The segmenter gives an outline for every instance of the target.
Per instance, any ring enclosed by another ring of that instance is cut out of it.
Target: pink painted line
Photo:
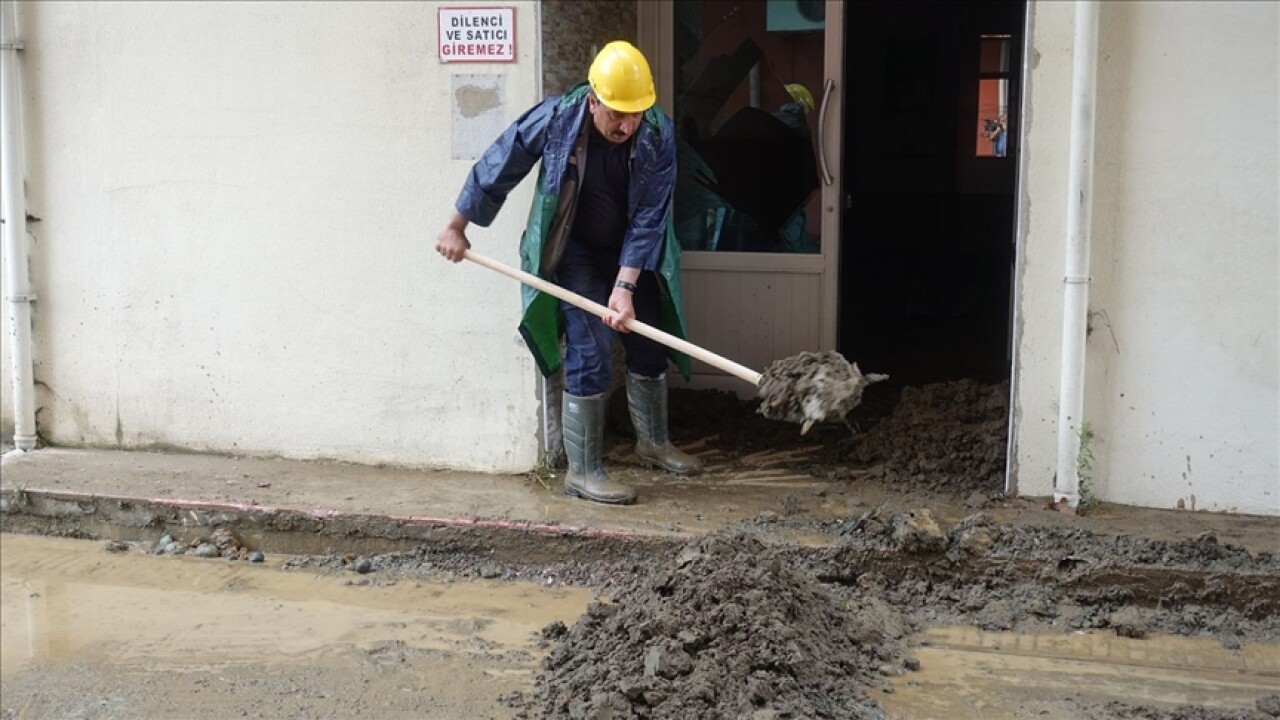
[[[74,501],[93,501],[102,500],[147,503],[160,506],[194,510],[217,511],[272,515],[282,513],[306,514],[316,518],[362,520],[375,519],[413,525],[429,525],[449,527],[473,527],[489,529],[510,530],[558,536],[639,540],[649,540],[667,537],[661,534],[615,529],[557,524],[522,520],[480,518],[472,516],[418,516],[378,515],[329,509],[315,508],[310,511],[247,503],[235,503],[169,498],[155,498],[147,499],[66,491],[27,490],[26,493],[38,493],[50,498]]]
[[[276,507],[245,503],[224,503],[208,501],[186,500],[170,498],[155,498],[144,501],[154,504],[193,509],[214,510],[230,510],[242,512],[257,512],[267,514],[271,514],[282,511]]]

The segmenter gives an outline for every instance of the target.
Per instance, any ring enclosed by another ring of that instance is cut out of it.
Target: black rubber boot
[[[653,379],[639,379],[627,372],[626,381],[630,412],[637,436],[636,453],[642,463],[660,467],[670,472],[685,475],[699,474],[703,468],[700,460],[678,449],[670,442],[668,428],[667,386],[665,377]]]
[[[606,401],[605,397],[578,397],[565,393],[563,397],[562,424],[565,451],[568,459],[569,471],[565,479],[565,491],[567,495],[607,504],[632,504],[636,498],[635,490],[629,486],[613,481],[604,470],[602,462],[602,448]]]

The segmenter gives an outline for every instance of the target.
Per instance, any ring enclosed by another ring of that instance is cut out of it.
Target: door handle
[[[824,91],[818,120],[819,138],[819,157],[824,184],[828,186],[833,184],[834,178],[829,169],[827,157],[825,132],[827,111],[835,86],[835,80],[827,79],[824,86]]]

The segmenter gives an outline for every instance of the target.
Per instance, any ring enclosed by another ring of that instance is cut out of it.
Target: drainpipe
[[[0,187],[0,217],[3,221],[3,259],[6,290],[7,328],[11,341],[16,448],[25,451],[33,450],[36,444],[32,339],[32,319],[31,304],[36,298],[30,282],[23,179],[24,165],[20,117],[19,51],[23,45],[16,38],[17,9],[14,0],[0,0]]]
[[[1076,5],[1068,192],[1066,270],[1064,281],[1064,305],[1058,434],[1058,461],[1054,502],[1075,509],[1079,502],[1079,435],[1083,420],[1085,357],[1088,302],[1091,210],[1092,198],[1099,4],[1094,0],[1077,0]]]

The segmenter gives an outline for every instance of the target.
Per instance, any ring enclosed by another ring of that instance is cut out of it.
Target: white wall
[[[1280,514],[1280,291],[1280,151],[1278,145],[1280,7],[1270,2],[1103,3],[1101,18],[1098,114],[1090,308],[1098,312],[1090,338],[1085,417],[1095,428],[1095,489],[1104,500],[1157,507]],[[1073,5],[1065,3],[1035,3],[1034,44],[1039,57],[1031,76],[1032,113],[1027,144],[1025,243],[1021,291],[1016,463],[1018,488],[1023,494],[1049,494],[1053,483],[1062,303]]]
[[[457,122],[451,74],[482,73],[505,75],[501,120],[510,121],[537,99],[536,3],[517,1],[517,64],[443,65],[436,56],[438,3],[96,3],[23,3],[30,211],[44,220],[35,226],[34,275],[40,296],[36,328],[41,432],[55,443],[139,447],[152,446],[500,471],[525,470],[537,460],[536,369],[517,335],[519,286],[489,270],[445,263],[432,249],[472,160],[452,159]],[[476,247],[514,264],[533,178],[518,189],[493,227],[470,234]]]
[[[3,279],[4,272],[0,272],[0,302],[4,302],[5,307],[0,308],[0,315],[3,319],[3,325],[0,329],[0,440],[8,446],[12,441],[15,428],[15,418],[13,400],[12,370],[10,350],[8,303],[1,300],[8,295],[8,288]]]

